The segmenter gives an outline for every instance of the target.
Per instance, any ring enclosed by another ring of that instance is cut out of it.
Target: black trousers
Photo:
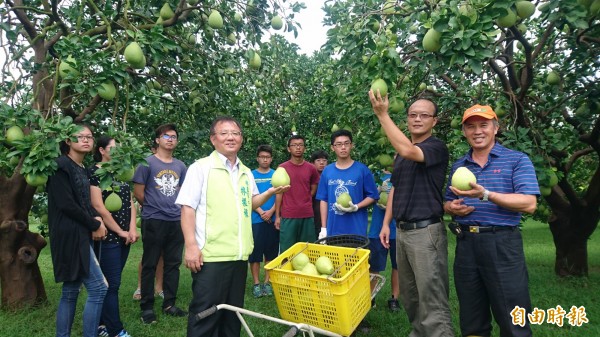
[[[154,305],[154,285],[156,268],[162,252],[164,263],[163,286],[164,294],[163,309],[175,305],[179,282],[180,266],[182,262],[182,257],[184,242],[180,221],[168,221],[152,219],[143,220],[142,227],[143,252],[142,259],[141,288],[141,296],[140,307],[142,311],[152,309]]]
[[[187,337],[240,337],[241,323],[234,312],[226,310],[220,310],[208,317],[198,321],[194,315],[215,305],[222,304],[227,304],[239,307],[244,307],[245,286],[248,266],[248,261],[233,261],[229,262],[205,262],[200,271],[192,274],[192,286],[193,298],[189,307]]]
[[[517,307],[524,309],[525,315],[531,312],[531,305],[528,287],[528,273],[523,248],[521,233],[517,230],[480,233],[473,233],[465,232],[464,237],[457,240],[454,268],[454,279],[458,297],[460,310],[460,324],[462,335],[490,336],[492,329],[491,320],[493,315],[500,329],[500,337],[530,337],[532,333],[526,315],[523,322],[513,319],[512,311]]]

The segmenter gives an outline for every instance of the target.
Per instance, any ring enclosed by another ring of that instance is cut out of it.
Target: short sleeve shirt
[[[531,161],[524,153],[512,150],[496,143],[490,152],[487,163],[482,167],[472,160],[472,150],[453,164],[449,176],[451,178],[457,168],[463,166],[469,169],[477,177],[477,183],[492,192],[536,195],[540,194],[534,167]],[[456,216],[455,219],[459,224],[489,226],[493,225],[516,226],[521,222],[521,213],[508,210],[490,202],[481,201],[477,198],[462,197],[466,206],[474,206],[475,210],[465,217]],[[446,201],[459,199],[447,186],[445,197]]]
[[[138,166],[133,178],[134,183],[145,185],[144,194],[144,202],[141,217],[144,219],[152,219],[168,221],[176,221],[180,220],[180,206],[175,203],[180,188],[185,178],[186,172],[186,167],[184,163],[177,159],[173,158],[171,163],[165,163],[153,155],[146,158],[148,166],[142,165]]]
[[[305,161],[300,165],[296,165],[290,161],[286,161],[279,166],[285,168],[290,178],[290,189],[282,195],[281,214],[281,218],[310,218],[314,216],[312,206],[311,186],[319,184],[319,174],[313,164]]]
[[[449,158],[448,150],[445,144],[433,135],[422,142],[415,144],[423,151],[425,162],[417,162],[405,159],[400,156],[396,156],[391,180],[394,187],[393,206],[393,216],[396,220],[412,222],[443,216],[443,190]]]

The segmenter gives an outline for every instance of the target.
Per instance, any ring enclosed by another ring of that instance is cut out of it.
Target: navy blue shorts
[[[386,249],[381,243],[380,238],[369,238],[369,242],[370,258],[369,256],[370,271],[375,272],[380,272],[385,271],[386,267],[386,262],[388,254],[390,258],[392,269],[397,269],[396,254],[396,244],[395,239],[390,240],[390,248]]]
[[[271,261],[277,257],[279,253],[279,230],[276,229],[273,223],[262,222],[253,224],[252,225],[254,243],[254,249],[250,256],[248,262],[253,263],[267,261]]]

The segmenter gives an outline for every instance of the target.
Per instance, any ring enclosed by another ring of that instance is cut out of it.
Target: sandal
[[[141,300],[141,289],[139,288],[137,288],[133,294],[133,300]]]

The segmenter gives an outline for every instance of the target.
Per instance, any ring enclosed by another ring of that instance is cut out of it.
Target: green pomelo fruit
[[[378,203],[382,205],[386,205],[388,200],[388,193],[386,192],[380,192]]]
[[[400,98],[396,97],[395,97],[391,99],[389,105],[389,111],[392,113],[400,113],[404,111],[405,109],[405,103]]]
[[[47,214],[43,214],[40,218],[40,222],[44,224],[48,223],[48,216]]]
[[[315,276],[320,276],[320,274],[314,264],[313,264],[309,262],[301,270],[303,274]]]
[[[333,124],[332,129],[331,127],[331,131],[332,133],[338,131],[340,129],[338,125],[337,124]]]
[[[422,82],[422,83],[419,84],[418,89],[421,91],[423,91],[427,89],[427,84]]]
[[[453,120],[452,118],[450,125],[451,127],[457,129],[455,128],[460,128],[461,122],[460,118],[454,118]]]
[[[370,90],[371,89],[376,96],[378,91],[383,98],[388,92],[388,87],[386,83],[383,79],[377,79],[372,82]]]
[[[589,12],[590,16],[598,16],[596,15],[600,14],[600,0],[595,0],[591,5],[589,8]]]
[[[499,107],[495,109],[494,110],[498,118],[500,118],[506,115],[506,110],[502,109],[504,108]]]
[[[60,78],[64,78],[68,76],[70,74],[74,77],[75,77],[79,76],[80,72],[76,69],[77,63],[75,59],[70,55],[69,55],[66,60],[61,61],[60,65],[59,66],[59,74]]]
[[[496,21],[497,25],[503,28],[507,28],[512,26],[516,24],[517,19],[517,15],[513,10],[509,9],[508,14],[504,16],[497,19]]]
[[[48,179],[47,175],[31,174],[31,173],[26,175],[26,183],[32,186],[37,187],[45,185]]]
[[[146,64],[146,59],[142,50],[140,46],[137,42],[131,42],[125,49],[124,53],[125,59],[133,68],[138,69],[144,68]]]
[[[549,187],[552,187],[558,184],[559,180],[557,175],[556,174],[553,170],[548,170],[549,180],[549,184],[548,182]]]
[[[234,15],[233,20],[234,22],[238,24],[242,22],[242,16],[241,14],[236,12]]]
[[[286,170],[282,167],[278,167],[273,174],[271,182],[273,187],[277,187],[290,185],[290,178]]]
[[[549,196],[552,192],[552,188],[548,186],[540,186],[540,190],[541,196],[545,196],[543,197]]]
[[[519,18],[524,19],[528,18],[534,14],[535,10],[535,4],[529,1],[517,1],[515,4],[516,8],[516,12]]]
[[[294,270],[302,270],[310,261],[309,257],[304,253],[298,253],[297,255],[293,257],[292,261],[292,266]]]
[[[6,142],[10,145],[14,145],[18,141],[22,141],[24,138],[24,133],[22,129],[18,126],[17,125],[13,125],[6,130],[5,135]]]
[[[343,207],[349,207],[350,203],[351,202],[352,202],[351,196],[346,192],[339,194],[335,202]]]
[[[230,33],[227,37],[227,43],[230,45],[235,45],[235,44],[237,41],[236,35],[234,33]]]
[[[9,165],[12,167],[16,166],[19,162],[20,158],[19,156],[14,156],[12,157],[11,157],[9,161]]]
[[[555,71],[550,71],[547,76],[546,78],[546,82],[551,85],[556,85],[560,83],[560,75]]]
[[[473,189],[469,183],[476,183],[477,181],[476,177],[470,170],[465,167],[459,167],[452,176],[451,181],[451,185],[459,190],[465,191]]]
[[[441,49],[441,45],[440,41],[441,33],[437,32],[435,29],[431,28],[427,32],[424,37],[422,42],[423,48],[425,51],[432,52],[436,52],[440,50]]]
[[[131,181],[133,177],[135,172],[135,168],[131,168],[129,169],[124,171],[116,176],[115,179],[116,179],[123,182],[127,182]]]
[[[175,14],[171,8],[168,2],[165,2],[161,9],[159,14],[161,19],[162,18],[165,21],[171,19]]]
[[[325,256],[320,256],[315,262],[315,266],[318,272],[321,274],[331,275],[335,270],[334,266],[332,262],[329,257]]]
[[[101,85],[98,89],[98,95],[102,98],[106,100],[112,100],[115,98],[116,94],[116,88],[113,82],[106,82],[101,84]]]
[[[211,28],[216,29],[221,29],[223,26],[223,20],[221,15],[218,11],[214,10],[213,10],[209,16],[208,20],[208,24]]]
[[[283,22],[281,17],[277,15],[271,19],[271,27],[276,30],[278,30],[282,28],[283,26]]]
[[[382,9],[382,13],[385,14],[389,15],[390,14],[394,14],[396,13],[395,9],[396,1],[394,0],[387,0]]]
[[[109,212],[115,212],[121,209],[122,207],[122,200],[119,196],[119,195],[113,192],[105,199],[104,204],[106,208]]]
[[[387,154],[383,154],[379,156],[379,164],[380,162],[381,166],[386,167],[392,165],[393,165],[394,161],[393,157],[391,155]]]
[[[260,69],[262,63],[260,55],[259,55],[256,51],[251,59],[250,58],[249,64],[250,68],[257,70]]]

